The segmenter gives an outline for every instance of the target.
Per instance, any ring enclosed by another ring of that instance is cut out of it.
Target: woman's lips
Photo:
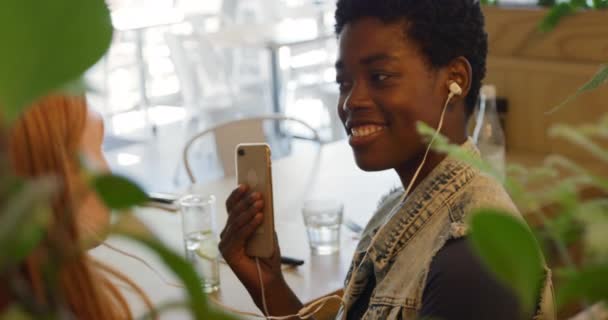
[[[349,142],[351,146],[362,146],[371,143],[382,134],[386,130],[386,126],[371,124],[367,124],[365,125],[361,125],[353,126],[350,130],[349,138]]]

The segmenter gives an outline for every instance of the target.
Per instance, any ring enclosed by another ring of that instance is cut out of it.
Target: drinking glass
[[[311,253],[317,255],[325,255],[332,254],[340,250],[340,231],[342,222],[343,210],[343,204],[338,201],[330,199],[320,199],[318,200],[309,200],[305,202],[302,210],[304,221],[307,231]]]
[[[194,194],[189,194],[180,199],[179,203],[182,220],[182,227],[186,257],[188,261],[192,264],[202,278],[204,291],[208,293],[213,292],[219,289],[220,280],[219,275],[219,254],[215,222],[215,209],[216,202],[214,196],[206,196]]]

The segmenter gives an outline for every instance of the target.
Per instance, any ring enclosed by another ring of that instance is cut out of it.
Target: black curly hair
[[[482,80],[486,74],[487,35],[484,29],[484,17],[480,7],[479,0],[338,0],[335,15],[336,22],[335,29],[336,35],[340,34],[346,25],[364,17],[375,17],[386,23],[404,21],[404,31],[407,37],[417,43],[422,53],[427,59],[431,67],[438,68],[445,66],[456,57],[463,56],[468,60],[472,67],[472,81],[470,90],[465,100],[467,116],[471,114],[477,101]]]

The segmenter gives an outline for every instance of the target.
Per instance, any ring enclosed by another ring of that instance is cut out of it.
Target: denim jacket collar
[[[436,167],[425,178],[402,203],[398,203],[388,216],[388,220],[383,228],[381,227],[369,251],[368,256],[374,264],[374,269],[378,272],[389,266],[391,260],[407,243],[414,235],[424,227],[425,223],[435,211],[436,207],[440,206],[458,189],[474,176],[475,172],[471,166],[449,155]],[[479,157],[479,152],[470,138],[461,147],[465,153],[474,157]],[[403,195],[403,189],[399,194]]]

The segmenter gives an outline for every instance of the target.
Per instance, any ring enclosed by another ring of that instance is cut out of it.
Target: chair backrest
[[[189,154],[194,143],[203,137],[214,133],[217,154],[223,168],[225,176],[231,176],[235,174],[234,156],[234,150],[239,143],[263,143],[268,141],[264,128],[264,123],[269,121],[297,123],[309,129],[312,135],[312,140],[321,146],[322,142],[316,129],[315,129],[307,123],[298,119],[279,114],[271,114],[229,121],[207,129],[197,134],[188,140],[183,151],[183,162],[188,176],[191,182],[195,184],[196,180],[189,159]],[[278,126],[274,126],[273,129],[278,128]]]

